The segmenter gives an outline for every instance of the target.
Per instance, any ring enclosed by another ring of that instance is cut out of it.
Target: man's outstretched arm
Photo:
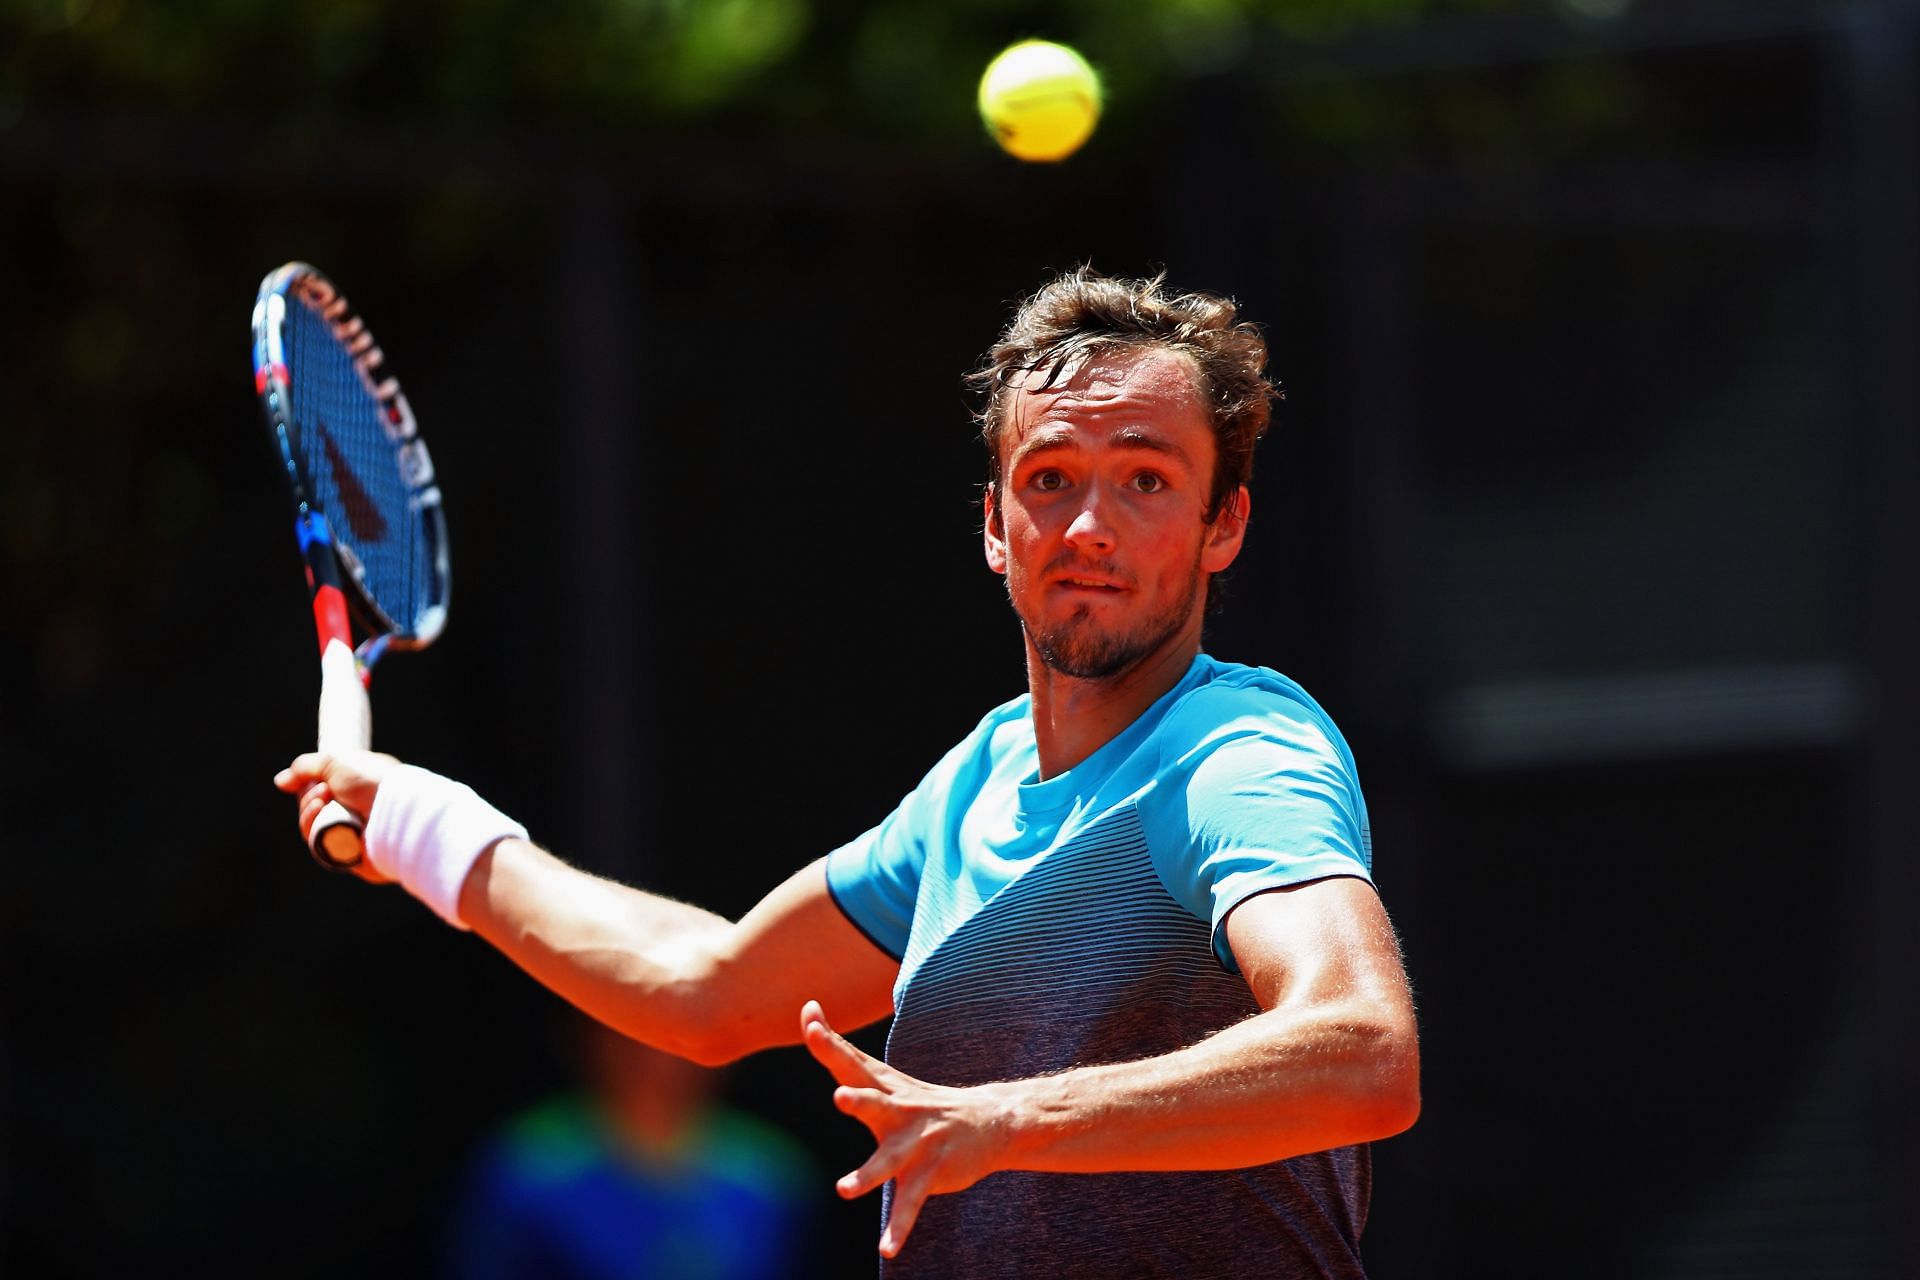
[[[961,1190],[997,1170],[1100,1172],[1237,1168],[1394,1135],[1412,1125],[1419,1111],[1417,1038],[1412,1003],[1394,934],[1374,889],[1361,880],[1340,877],[1259,895],[1239,905],[1228,919],[1228,938],[1262,1012],[1181,1051],[1133,1062],[1080,1068],[1045,1077],[962,1088],[931,1085],[874,1060],[836,1034],[820,1006],[810,1004],[802,1014],[805,1043],[836,1078],[835,1103],[872,1129],[878,1149],[862,1167],[840,1180],[839,1193],[850,1198],[897,1179],[881,1252],[897,1255],[928,1195]]]
[[[830,899],[822,859],[792,875],[736,923],[711,912],[590,875],[522,839],[506,838],[495,843],[475,861],[458,890],[459,918],[540,982],[600,1021],[638,1040],[711,1066],[801,1038],[793,1013],[807,999],[818,999],[841,1026],[860,1027],[887,1015],[898,965],[854,926]],[[302,836],[329,797],[362,814],[373,814],[380,786],[399,762],[371,752],[339,756],[302,755],[275,779],[278,787],[301,796]]]
[[[537,980],[601,1021],[635,1039],[714,1066],[763,1048],[799,1042],[793,1011],[807,998],[833,1003],[854,1027],[867,1025],[891,1013],[891,988],[899,966],[854,927],[827,893],[824,858],[797,872],[733,924],[710,912],[588,875],[527,842],[505,839],[479,860],[461,892],[461,914],[470,926]]]

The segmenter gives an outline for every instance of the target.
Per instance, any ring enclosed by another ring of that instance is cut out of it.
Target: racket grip
[[[315,857],[329,869],[347,871],[358,865],[364,857],[364,824],[358,816],[337,801],[330,801],[316,819],[310,833],[309,846]]]
[[[318,749],[328,754],[371,747],[371,704],[352,649],[342,639],[330,638],[321,652],[322,675],[317,738]],[[309,832],[309,849],[320,863],[332,870],[350,871],[364,859],[364,819],[337,801],[330,802],[320,813]]]

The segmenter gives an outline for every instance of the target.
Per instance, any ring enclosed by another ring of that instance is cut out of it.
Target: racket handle
[[[330,801],[319,815],[310,831],[309,847],[321,864],[333,870],[350,871],[364,859],[364,824],[358,816],[337,801]]]
[[[322,677],[318,721],[318,749],[327,753],[368,749],[371,745],[371,705],[352,649],[339,638],[328,639],[321,656]],[[364,819],[337,801],[332,801],[320,812],[309,833],[309,848],[321,864],[335,870],[352,870],[364,857]]]

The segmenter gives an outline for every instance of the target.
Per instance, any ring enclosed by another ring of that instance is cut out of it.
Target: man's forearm
[[[891,1180],[897,1185],[881,1253],[898,1254],[928,1196],[961,1191],[996,1171],[1125,1172],[1246,1167],[1393,1135],[1412,1124],[1418,1113],[1418,1058],[1412,1006],[1397,968],[1373,966],[1355,974],[1336,996],[1310,982],[1271,1008],[1183,1050],[1133,1062],[1077,1068],[1056,1075],[966,1087],[932,1084],[875,1059],[835,1032],[817,1004],[802,1013],[805,1045],[838,1082],[834,1104],[872,1130],[877,1147],[868,1161],[836,1183],[843,1197],[865,1195]]]
[[[865,1026],[888,1013],[899,961],[876,947],[837,907],[827,884],[825,858],[795,871],[738,921],[575,871],[522,838],[524,830],[458,783],[374,752],[300,754],[273,779],[278,789],[299,797],[302,838],[332,799],[370,817],[366,879],[398,882],[450,923],[475,930],[545,985],[600,1020],[643,1041],[704,1063],[718,1063],[797,1038],[794,1012],[808,999],[818,1000],[848,1027]],[[383,857],[375,857],[375,828],[381,828]]]
[[[464,921],[537,980],[601,1021],[639,1040],[712,1066],[799,1038],[795,1012],[807,998],[819,1000],[848,1027],[864,1026],[888,1014],[898,962],[878,950],[842,914],[827,891],[824,859],[801,868],[770,892],[739,921],[578,871],[529,843],[508,839],[482,857],[462,887],[458,908]]]
[[[599,878],[571,867],[529,842],[503,839],[478,861],[462,888],[458,907],[465,922],[534,978],[592,1016],[639,1040],[702,1062],[714,1057],[709,1012],[725,999],[714,990],[716,949],[734,926],[713,912]]]
[[[1295,1013],[1284,1008],[1263,1012],[1182,1051],[1127,1063],[1080,1068],[1049,1076],[981,1087],[1004,1115],[1005,1148],[1000,1167],[1057,1172],[1142,1171],[1244,1167],[1393,1135],[1410,1126],[1418,1114],[1418,1060],[1412,1029],[1365,1007],[1317,1007]]]

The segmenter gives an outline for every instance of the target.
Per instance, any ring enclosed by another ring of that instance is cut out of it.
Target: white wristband
[[[469,927],[458,915],[458,902],[462,886],[478,858],[503,838],[527,839],[526,829],[486,802],[468,786],[417,767],[402,765],[389,772],[381,783],[366,824],[365,855],[375,870],[399,883],[454,927],[465,930]]]

